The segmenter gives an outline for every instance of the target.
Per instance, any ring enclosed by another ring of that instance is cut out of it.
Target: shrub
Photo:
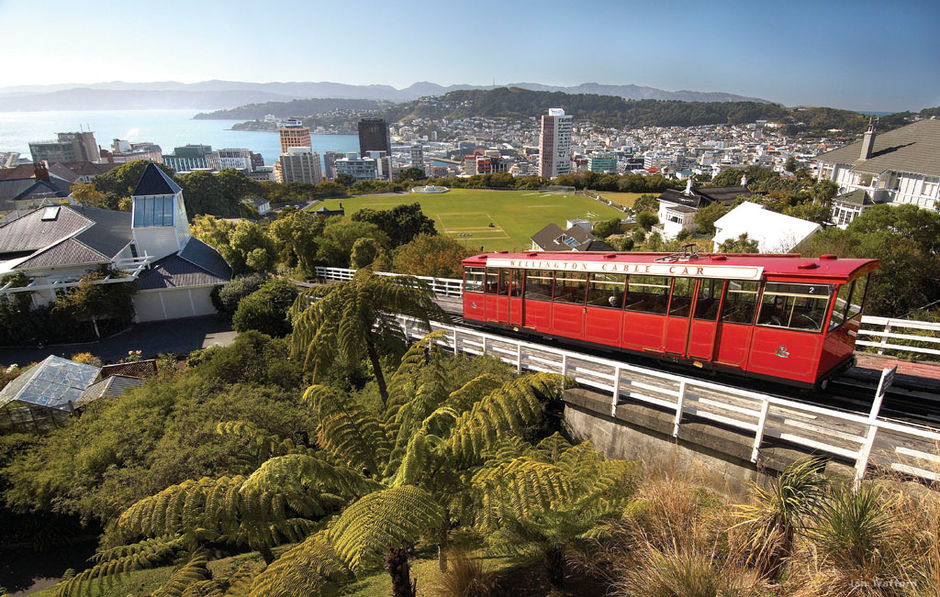
[[[264,275],[255,273],[236,277],[226,284],[213,289],[211,297],[213,304],[222,315],[231,320],[241,300],[259,289],[266,279]]]
[[[256,330],[274,337],[285,336],[291,332],[291,324],[286,313],[293,303],[298,293],[297,289],[291,282],[281,279],[272,279],[262,285],[259,289],[240,301],[233,317],[233,326],[238,333],[250,330]]]
[[[101,359],[94,355],[88,352],[84,352],[82,353],[78,353],[71,356],[71,360],[76,362],[100,367],[102,363]]]

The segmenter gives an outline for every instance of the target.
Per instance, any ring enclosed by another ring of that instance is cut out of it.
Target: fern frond
[[[188,561],[174,572],[167,581],[158,590],[153,593],[152,597],[180,597],[185,589],[190,585],[197,582],[206,580],[209,576],[207,566],[208,558],[204,549],[198,549],[192,555]]]
[[[194,582],[186,586],[180,597],[224,597],[224,584],[213,580],[204,580]]]
[[[444,521],[444,511],[427,491],[413,486],[404,486],[372,493],[362,498],[347,508],[328,530],[328,537],[338,557],[354,572],[378,564],[384,553],[407,542],[413,542],[422,536],[440,528]]]
[[[494,445],[501,434],[519,434],[540,420],[545,408],[545,398],[557,398],[567,379],[554,374],[537,373],[511,380],[473,405],[470,411],[464,412],[457,421],[448,440],[448,446],[456,458],[466,461],[478,460],[483,452]]]
[[[335,584],[348,578],[349,573],[328,542],[325,531],[311,536],[298,545],[289,550],[269,566],[254,577],[246,594],[276,597],[291,597],[301,595],[313,597],[335,594]],[[232,590],[237,586],[233,581]]]
[[[474,403],[498,388],[505,383],[497,375],[490,373],[483,373],[466,383],[460,388],[452,392],[444,403],[448,406],[460,412],[470,409]]]
[[[558,431],[543,439],[536,445],[536,449],[545,461],[555,464],[559,464],[559,458],[568,450],[572,447],[571,443],[566,440]]]
[[[141,542],[130,547],[125,555],[118,555],[118,551],[108,550],[107,557],[103,556],[100,562],[71,578],[57,585],[55,595],[59,597],[68,597],[73,595],[90,594],[93,588],[99,588],[103,584],[109,587],[119,576],[131,571],[155,567],[168,561],[180,548],[181,543],[177,537],[167,541],[157,542]]]
[[[472,485],[480,495],[483,506],[480,526],[485,530],[490,530],[506,515],[523,520],[541,512],[547,512],[561,507],[568,502],[573,492],[573,485],[570,476],[557,466],[526,457],[520,457],[509,462],[484,467],[473,476]]]
[[[378,418],[353,399],[349,395],[329,387],[320,385],[311,385],[304,393],[304,401],[312,407],[317,421],[317,440],[320,446],[338,460],[358,470],[365,469],[374,475],[382,470],[382,464],[390,450],[388,440],[379,422]]]
[[[252,584],[257,576],[264,570],[265,566],[254,562],[246,562],[233,572],[226,581],[228,587],[225,591],[223,597],[249,597]]]
[[[418,382],[427,364],[429,352],[439,352],[437,341],[446,333],[442,330],[438,330],[427,335],[417,342],[411,345],[402,358],[397,369],[388,382],[388,391],[389,397],[386,409],[386,418],[393,418],[398,409],[412,398],[418,386]]]

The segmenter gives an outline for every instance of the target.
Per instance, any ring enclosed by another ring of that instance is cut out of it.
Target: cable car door
[[[686,355],[689,334],[694,293],[697,281],[693,278],[677,277],[673,279],[671,298],[669,305],[664,333],[664,348],[666,353],[685,357]]]
[[[523,294],[523,269],[510,269],[510,276],[509,303],[509,318],[508,323],[515,327],[520,327],[523,325],[524,317],[523,311],[524,307]]]
[[[715,344],[718,332],[717,318],[720,309],[724,280],[716,279],[703,279],[698,281],[698,288],[691,322],[687,347],[687,358],[703,361],[713,361],[715,352]]]
[[[509,270],[505,269],[496,269],[486,268],[486,313],[487,321],[499,323],[509,323]]]

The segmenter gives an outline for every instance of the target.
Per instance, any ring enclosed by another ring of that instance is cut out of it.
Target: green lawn
[[[603,191],[599,193],[602,197],[615,203],[627,207],[632,207],[637,198],[643,195],[643,193],[615,192],[605,192]]]
[[[419,202],[425,214],[434,219],[439,232],[449,234],[467,246],[487,250],[527,250],[530,246],[530,237],[552,221],[564,229],[566,219],[582,218],[601,220],[624,216],[621,212],[586,197],[526,190],[512,191],[496,191],[465,189],[455,189],[443,194],[420,194],[416,193],[368,195],[342,199],[330,199],[315,205],[314,210],[324,206],[335,210],[341,202],[348,216],[365,207],[376,209],[388,209],[400,204]]]

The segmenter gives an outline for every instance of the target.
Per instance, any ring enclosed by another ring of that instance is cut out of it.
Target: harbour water
[[[83,130],[92,130],[100,147],[109,149],[113,139],[118,138],[133,141],[149,141],[160,145],[165,154],[171,153],[174,147],[190,144],[208,144],[214,149],[229,148],[248,148],[263,155],[266,164],[273,164],[280,154],[279,135],[274,132],[240,131],[230,130],[237,120],[192,120],[197,110],[109,110],[105,111],[66,111],[0,112],[0,151],[18,151],[28,158],[29,152],[28,142],[55,138],[55,133]],[[354,135],[311,135],[312,149],[322,155],[325,150],[343,152],[358,151],[358,137]]]

